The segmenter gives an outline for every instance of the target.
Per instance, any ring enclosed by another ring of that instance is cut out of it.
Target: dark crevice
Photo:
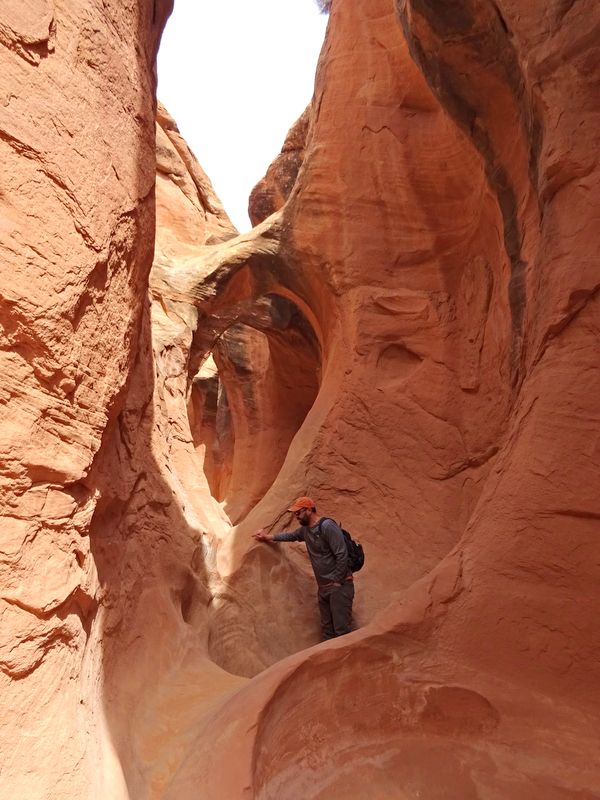
[[[495,3],[494,7],[500,24],[504,32],[507,36],[511,36],[511,34],[507,24],[498,6]]]
[[[482,157],[487,181],[497,199],[502,216],[504,247],[510,262],[509,299],[513,334],[511,346],[511,363],[514,386],[519,384],[519,367],[522,357],[523,337],[522,333],[526,302],[526,263],[521,251],[523,238],[519,217],[517,192],[507,168],[494,146],[491,133],[493,121],[485,118],[485,105],[482,98],[481,109],[477,103],[472,84],[468,84],[462,71],[438,54],[444,49],[451,48],[458,42],[467,49],[471,56],[495,81],[500,80],[508,87],[515,103],[515,110],[529,155],[529,180],[539,202],[538,183],[538,166],[543,143],[543,127],[528,95],[508,24],[496,5],[492,3],[493,15],[487,23],[475,30],[470,4],[458,2],[447,5],[425,0],[412,0],[411,10],[423,18],[432,32],[438,36],[443,46],[426,50],[415,30],[414,20],[409,20],[407,8],[398,9],[398,16],[408,42],[411,54],[443,107],[455,122],[469,137]]]

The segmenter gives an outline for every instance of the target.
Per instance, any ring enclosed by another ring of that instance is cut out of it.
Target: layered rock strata
[[[302,571],[299,554],[250,545],[249,530],[279,520],[288,497],[307,492],[317,496],[321,509],[361,532],[369,564],[357,578],[357,622],[371,622],[349,637],[279,662],[232,697],[209,720],[165,796],[191,799],[200,784],[212,797],[319,798],[340,792],[353,797],[594,797],[600,794],[599,774],[593,764],[597,741],[596,533],[593,487],[597,481],[595,355],[597,351],[596,277],[589,254],[595,235],[596,148],[587,134],[597,109],[586,66],[596,59],[599,39],[580,8],[519,11],[515,5],[459,2],[447,10],[429,3],[335,3],[321,60],[302,167],[285,205],[273,200],[273,215],[257,225],[251,235],[220,245],[205,262],[212,274],[195,296],[234,292],[234,305],[268,291],[290,296],[311,322],[321,344],[321,389],[270,492],[234,532],[218,558],[232,601],[214,614],[212,657],[232,672],[248,672],[248,653],[273,661],[275,643],[298,636],[296,595],[280,592],[280,563]],[[276,623],[264,610],[264,600],[277,609]],[[254,194],[264,194],[269,174]]]
[[[105,457],[110,430],[119,426],[139,352],[148,351],[147,280],[153,256],[155,163],[155,56],[170,2],[56,3],[50,0],[31,3],[0,3],[0,257],[2,284],[0,291],[0,451],[0,787],[1,797],[28,798],[122,797],[125,793],[105,720],[102,678],[103,640],[100,621],[107,584],[97,562],[93,522],[101,489],[93,467]]]
[[[155,202],[153,194],[153,59],[166,7],[53,11],[49,3],[36,23],[12,10],[0,27],[4,58],[22,93],[7,93],[0,119],[6,185],[1,195],[6,271],[2,303],[5,403],[2,563],[2,791],[15,797],[104,797],[143,800],[328,797],[565,799],[600,797],[598,767],[598,472],[598,281],[594,250],[598,197],[597,88],[593,68],[600,50],[596,8],[560,2],[524,8],[512,0],[457,0],[451,3],[335,0],[317,74],[315,97],[252,197],[254,230],[237,236],[209,181],[164,108],[157,108]],[[306,493],[364,542],[368,563],[356,579],[355,633],[320,645],[313,579],[302,547],[269,547],[249,537],[255,527],[287,527],[289,498]],[[42,142],[31,108],[47,122]],[[156,203],[156,240],[147,298]],[[61,114],[50,110],[60,84]],[[65,63],[78,78],[64,81]]]

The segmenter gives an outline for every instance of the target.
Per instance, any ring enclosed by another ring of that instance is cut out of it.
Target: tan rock
[[[209,316],[208,330],[251,298],[278,291],[299,304],[322,344],[323,379],[316,402],[296,436],[278,478],[263,500],[220,547],[217,564],[229,587],[225,603],[212,614],[211,656],[232,671],[250,674],[253,649],[259,662],[277,661],[282,639],[299,647],[310,609],[296,606],[310,590],[310,579],[293,551],[252,544],[247,534],[260,524],[278,523],[289,498],[307,492],[318,499],[319,509],[351,523],[366,545],[367,565],[357,578],[357,619],[370,624],[348,637],[282,660],[246,686],[210,719],[165,797],[193,798],[198,784],[212,797],[321,798],[342,792],[352,797],[546,797],[596,796],[600,789],[594,754],[598,747],[597,614],[594,489],[598,479],[596,372],[596,285],[585,253],[593,241],[590,196],[597,188],[586,121],[592,107],[583,67],[598,46],[581,9],[517,10],[516,4],[456,3],[450,13],[424,3],[398,4],[398,16],[422,73],[415,69],[388,2],[365,4],[349,0],[334,6],[317,80],[316,107],[302,170],[284,206],[279,198],[251,235],[220,246],[204,260],[204,279],[195,283],[190,270],[172,288],[191,296]]]
[[[0,796],[16,798],[102,797],[103,759],[96,735],[104,712],[97,688],[101,682],[101,651],[90,652],[96,610],[101,597],[89,529],[98,491],[90,475],[108,424],[119,412],[140,335],[145,286],[152,259],[154,162],[154,59],[169,3],[137,2],[128,6],[64,4],[43,0],[27,4],[0,4],[0,167],[0,260],[3,280],[0,295],[0,360],[2,413],[0,417],[0,739]]]
[[[600,796],[598,702],[598,314],[594,248],[598,199],[595,83],[597,9],[558,2],[542,7],[460,0],[450,5],[384,0],[334,2],[311,107],[252,196],[255,229],[238,237],[205,175],[163,107],[158,107],[154,156],[153,57],[168,8],[144,3],[67,9],[42,0],[28,11],[7,6],[0,25],[4,82],[0,96],[1,402],[0,531],[0,795],[17,798],[140,800],[350,798],[589,798]],[[249,537],[258,526],[287,527],[289,499],[306,493],[364,543],[368,561],[356,578],[356,632],[319,645],[314,580],[302,546],[267,546]],[[153,219],[155,162],[157,232]]]

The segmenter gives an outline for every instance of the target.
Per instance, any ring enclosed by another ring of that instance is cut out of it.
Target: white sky
[[[287,131],[312,98],[315,70],[328,18],[320,14],[313,0],[175,0],[175,9],[166,27],[158,57],[158,97],[176,121],[180,130],[211,180],[234,224],[242,232],[251,228],[246,207],[250,191],[279,152]]]

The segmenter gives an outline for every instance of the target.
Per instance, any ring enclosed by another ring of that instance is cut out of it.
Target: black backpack
[[[348,566],[353,573],[358,571],[364,566],[364,551],[362,546],[360,543],[354,542],[349,533],[341,527],[341,522],[339,526],[343,533],[347,548],[348,554]],[[322,517],[318,524],[320,533],[322,524],[327,518]]]

